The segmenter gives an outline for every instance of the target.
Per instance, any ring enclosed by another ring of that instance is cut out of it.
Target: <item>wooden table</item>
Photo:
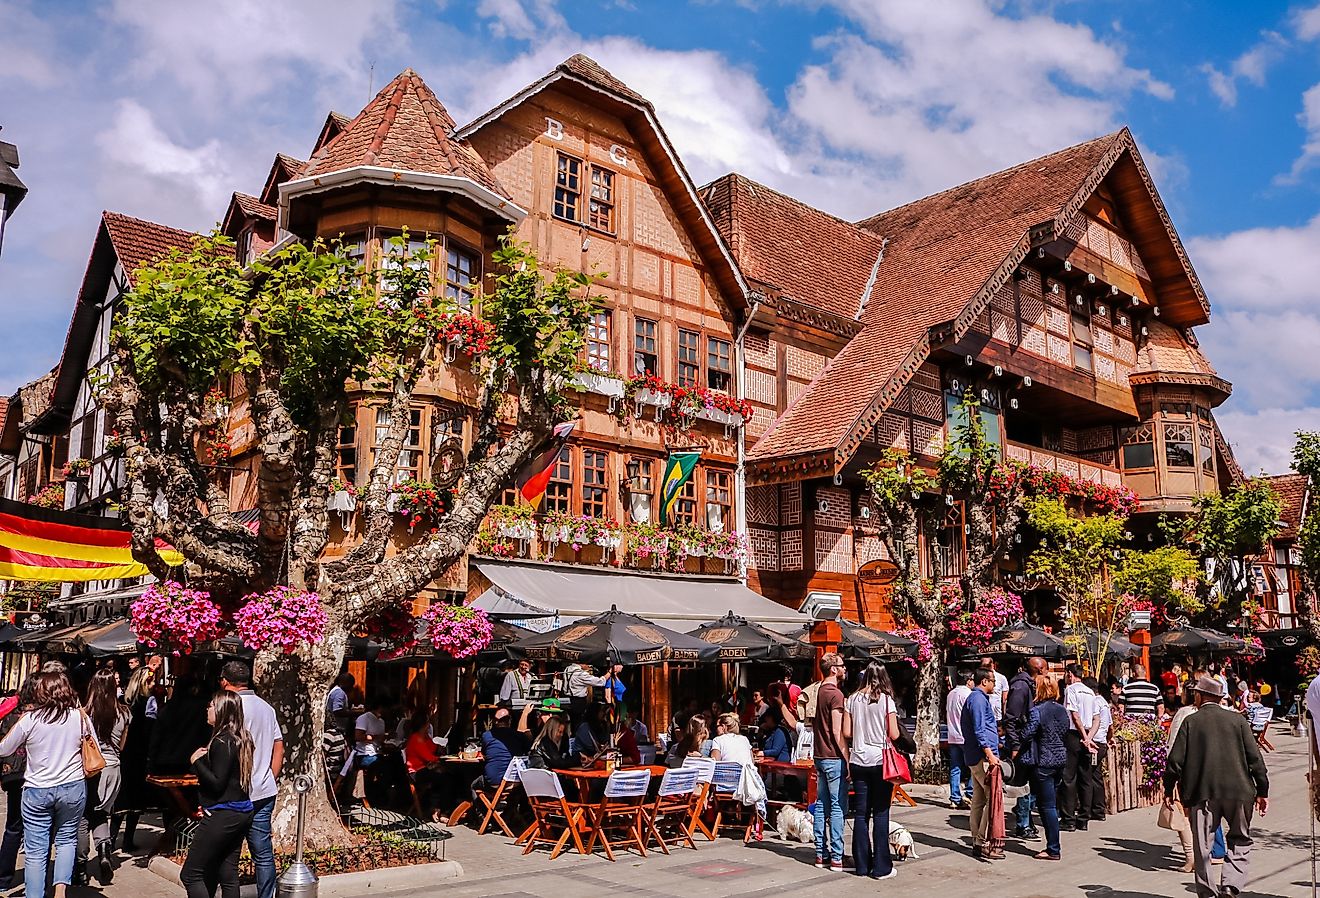
[[[806,801],[809,805],[816,800],[817,792],[817,778],[814,763],[797,763],[776,761],[767,759],[758,760],[756,765],[763,778],[770,773],[798,776],[805,773],[807,781]]]
[[[485,757],[467,758],[460,755],[444,755],[437,758],[438,763],[445,767],[459,768],[464,766],[479,765],[485,765]],[[461,822],[472,807],[472,802],[467,799],[462,799],[446,819],[446,824],[452,826]]]
[[[148,775],[145,782],[163,789],[169,794],[174,805],[175,814],[170,814],[167,808],[163,814],[164,827],[152,853],[157,854],[166,854],[171,852],[170,840],[182,822],[201,816],[201,810],[195,799],[190,798],[186,790],[195,790],[198,786],[198,778],[192,774],[181,775]]]
[[[556,770],[557,774],[570,777],[578,781],[582,803],[588,803],[591,784],[596,781],[607,780],[613,771],[608,771],[603,768],[569,768]],[[641,767],[615,767],[616,770],[634,771],[644,769],[649,770],[654,781],[663,777],[668,767],[658,765]]]

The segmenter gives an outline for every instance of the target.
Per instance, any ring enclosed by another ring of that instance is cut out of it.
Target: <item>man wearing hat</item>
[[[1230,898],[1246,887],[1251,821],[1254,809],[1265,815],[1268,805],[1268,780],[1265,762],[1245,717],[1221,705],[1226,690],[1220,680],[1203,675],[1192,689],[1197,712],[1183,722],[1168,756],[1164,779],[1165,795],[1171,798],[1175,785],[1191,819],[1197,893],[1202,898]],[[1211,853],[1215,829],[1223,822],[1227,830],[1227,854],[1219,886],[1212,884]]]

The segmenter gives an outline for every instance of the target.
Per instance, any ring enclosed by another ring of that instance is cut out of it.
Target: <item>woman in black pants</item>
[[[223,898],[239,898],[238,855],[253,818],[253,806],[249,794],[253,765],[253,741],[243,727],[242,702],[235,693],[219,692],[208,707],[208,721],[213,728],[213,736],[208,746],[195,752],[192,757],[192,769],[199,779],[199,796],[203,817],[193,836],[180,876],[190,898],[213,898],[218,884]]]

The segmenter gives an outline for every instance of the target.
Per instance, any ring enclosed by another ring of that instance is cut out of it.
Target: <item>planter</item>
[[[653,406],[655,410],[654,417],[657,422],[661,419],[662,412],[672,404],[673,398],[671,394],[646,388],[641,388],[636,393],[634,398],[636,406],[636,417],[640,418],[642,414],[642,407],[648,405]]]
[[[698,543],[693,543],[689,542],[684,544],[684,554],[689,557],[694,557],[698,558],[707,556],[707,551],[705,546]]]
[[[536,537],[535,525],[530,522],[508,522],[499,524],[498,531],[502,537],[524,541],[530,541]]]
[[[1105,763],[1105,783],[1107,813],[1118,813],[1132,809],[1149,807],[1160,803],[1163,794],[1159,786],[1147,787],[1141,785],[1144,777],[1140,746],[1134,742],[1116,741],[1110,743]]]
[[[542,532],[543,539],[552,546],[568,541],[569,529],[567,526],[545,526]]]
[[[318,879],[318,898],[352,898],[374,891],[409,889],[423,883],[461,878],[464,874],[463,867],[457,861],[445,860],[426,864],[414,864],[382,868],[375,870],[326,875]],[[158,855],[151,858],[147,865],[148,870],[167,882],[179,886],[180,895],[184,893],[179,878],[180,866],[164,856]],[[256,885],[243,885],[239,891],[243,898],[256,895]]]
[[[581,371],[575,373],[572,381],[586,391],[609,397],[614,400],[622,398],[625,394],[625,382],[619,378],[591,371]]]
[[[744,426],[745,420],[740,413],[727,411],[720,409],[712,409],[704,408],[696,414],[697,418],[718,424],[723,425],[726,437],[738,428]]]
[[[621,543],[621,537],[616,534],[611,535],[602,535],[595,538],[594,544],[603,548],[611,550],[617,549]]]
[[[356,507],[356,497],[345,489],[332,493],[327,503],[327,509],[331,511],[348,512],[354,511]]]

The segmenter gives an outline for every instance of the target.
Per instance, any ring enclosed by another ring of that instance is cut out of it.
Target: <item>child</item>
[[[1273,751],[1274,747],[1267,738],[1267,727],[1273,716],[1273,710],[1264,706],[1261,702],[1260,692],[1253,691],[1248,693],[1247,698],[1246,712],[1253,732],[1259,745],[1266,751]]]

